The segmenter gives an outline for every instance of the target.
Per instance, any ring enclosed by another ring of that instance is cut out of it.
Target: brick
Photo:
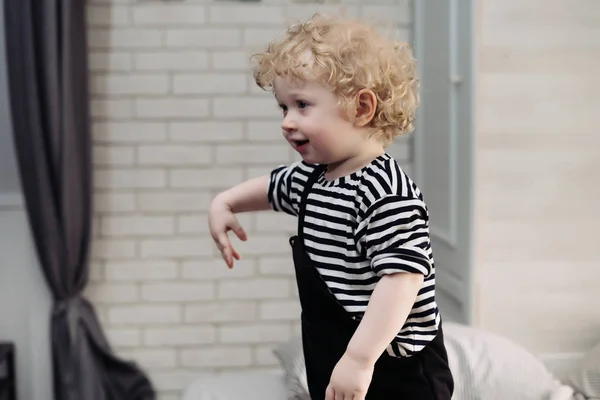
[[[88,285],[86,289],[86,295],[96,303],[103,304],[118,304],[135,302],[139,300],[139,291],[137,285],[130,284],[101,283]]]
[[[106,170],[95,169],[95,181],[94,183],[96,188],[157,188],[166,186],[166,175],[165,171],[157,169],[104,169]]]
[[[199,345],[212,343],[216,341],[216,331],[215,327],[209,326],[198,326],[188,326],[157,328],[149,328],[144,331],[143,338],[144,345],[149,346],[171,346],[194,345]]]
[[[121,328],[113,327],[104,330],[107,337],[109,344],[113,347],[138,347],[141,343],[141,330],[134,328]]]
[[[268,25],[283,25],[284,8],[280,6],[267,6],[258,4],[245,5],[236,3],[227,5],[215,5],[209,7],[209,22],[213,24],[229,25],[233,25],[237,26],[247,24]]]
[[[217,164],[225,164],[234,165],[242,163],[245,164],[262,164],[285,163],[288,159],[288,146],[284,144],[280,145],[264,144],[248,144],[244,145],[216,145],[216,160]]]
[[[232,302],[220,301],[215,303],[187,304],[184,307],[184,321],[187,323],[212,323],[252,321],[257,319],[257,309],[255,303],[246,301],[242,302]]]
[[[199,121],[189,122],[172,122],[169,126],[169,132],[170,136],[174,141],[181,142],[227,142],[239,140],[243,139],[243,126],[242,122],[219,122],[215,121],[197,122]]]
[[[159,324],[169,324],[181,322],[181,310],[179,305],[154,305],[144,304],[146,305],[112,306],[108,309],[108,320],[111,325],[136,325]]]
[[[155,280],[164,281],[178,278],[178,267],[176,262],[168,260],[146,260],[144,261],[136,260],[130,261],[110,261],[106,263],[105,268],[106,281],[151,281]]]
[[[252,179],[250,178],[260,177],[265,175],[269,175],[271,173],[275,166],[272,162],[270,165],[264,166],[248,166],[245,168],[246,174],[246,179]],[[288,162],[280,162],[283,164],[289,164],[289,160]]]
[[[271,232],[294,233],[297,231],[298,219],[285,213],[269,211],[265,211],[263,212],[255,213],[255,230],[258,232]]]
[[[151,52],[139,52],[134,55],[134,66],[136,70],[151,71],[183,71],[192,70],[194,71],[206,69],[208,66],[208,57],[206,52],[198,51],[155,51]]]
[[[186,212],[203,211],[207,210],[211,200],[211,196],[205,192],[183,192],[169,191],[167,192],[150,192],[138,194],[138,203],[140,211],[159,212],[176,212],[181,211]]]
[[[375,5],[363,5],[361,11],[362,17],[371,22],[374,22],[381,26],[391,27],[397,24],[406,25],[410,25],[412,17],[412,13],[409,1],[401,1],[401,5],[387,5],[383,4]]]
[[[274,120],[254,121],[248,121],[247,135],[248,139],[252,141],[279,141],[279,142],[283,140],[282,134],[281,119]]]
[[[133,193],[111,192],[96,192],[94,194],[94,210],[100,212],[125,212],[134,211],[136,207],[135,195]]]
[[[109,325],[108,318],[108,314],[107,305],[99,304],[94,306],[96,314],[96,315],[100,324],[105,327]]]
[[[171,257],[176,258],[181,258],[212,255],[214,245],[211,239],[199,238],[171,238],[169,239],[152,239],[142,240],[140,244],[141,248],[141,256],[145,258]]]
[[[101,218],[101,234],[114,237],[133,236],[156,236],[173,234],[175,230],[175,222],[173,217],[163,216],[133,216],[107,216]]]
[[[197,98],[148,98],[144,99],[137,99],[135,103],[135,112],[138,117],[145,118],[159,119],[172,118],[198,118],[208,116],[209,110],[209,102],[207,99]]]
[[[179,216],[177,222],[177,229],[178,233],[187,234],[196,234],[198,233],[209,234],[208,215],[204,213],[205,214],[191,214]],[[252,230],[251,214],[238,214],[237,216],[238,220],[244,229],[248,232]]]
[[[208,220],[208,214],[190,214],[177,217],[177,232],[183,234],[196,234],[200,233],[207,234],[209,233]]]
[[[239,242],[236,246],[242,257],[252,255],[261,256],[267,254],[272,255],[291,254],[291,249],[289,242],[288,235],[280,234],[263,234],[253,233],[246,242]]]
[[[125,359],[129,359],[133,360],[145,370],[168,369],[173,368],[177,366],[177,353],[175,349],[159,349],[138,348],[134,349],[122,350],[117,353],[117,355]]]
[[[218,288],[218,299],[244,299],[248,300],[255,299],[267,299],[288,298],[290,294],[289,280],[281,278],[254,278],[256,279],[235,280],[231,280],[220,282]]]
[[[279,257],[261,257],[259,261],[259,273],[262,275],[273,275],[290,276],[294,276],[295,272],[292,256],[281,256]]]
[[[150,4],[146,5],[142,4],[138,4],[132,8],[132,19],[135,25],[154,26],[166,26],[199,25],[206,23],[206,15],[204,7],[199,5]]]
[[[109,118],[114,119],[123,119],[131,117],[133,114],[133,102],[129,99],[91,99],[91,116],[95,119],[105,119]]]
[[[224,73],[220,74],[216,73],[188,74],[178,74],[173,77],[173,90],[175,94],[227,94],[244,93],[246,90],[246,74]]]
[[[290,283],[291,297],[294,298],[298,298],[299,293],[298,291],[298,287],[296,282],[293,278],[291,281],[290,279]]]
[[[88,40],[89,48],[94,49],[108,49],[112,50],[150,48],[159,48],[162,44],[162,32],[155,29],[139,29],[117,28],[106,29],[102,28],[93,28],[88,31]]]
[[[341,7],[337,4],[318,4],[308,3],[306,4],[291,4],[287,9],[287,13],[286,17],[293,19],[295,21],[303,21],[311,17],[317,12],[321,12],[330,15],[340,15],[341,13],[350,17],[359,17],[359,7],[356,5],[345,5]]]
[[[135,164],[135,151],[133,147],[119,146],[109,146],[95,145],[93,148],[93,161],[95,165],[104,166],[126,166]]]
[[[232,50],[230,51],[215,51],[210,56],[210,65],[213,70],[226,71],[242,71],[249,72],[250,64],[250,57],[248,53],[244,51],[238,51]]]
[[[160,391],[162,392],[156,394],[160,397],[157,398],[160,400],[181,400],[181,395],[182,394],[177,391],[168,391],[170,392],[164,391]]]
[[[168,392],[164,391],[160,391],[162,392],[156,394],[160,397],[157,398],[160,400],[181,400],[181,393],[174,391]]]
[[[224,189],[243,182],[244,172],[242,168],[208,168],[206,169],[179,169],[170,171],[170,186],[178,188],[207,188]]]
[[[215,280],[237,278],[242,278],[254,276],[256,269],[254,260],[242,260],[236,261],[233,269],[229,269],[221,258],[208,260],[198,260],[184,261],[181,266],[181,277],[185,280]]]
[[[136,256],[136,244],[134,240],[112,239],[95,239],[92,244],[92,258],[95,259],[105,260],[120,259],[128,259]]]
[[[264,89],[258,86],[253,76],[251,74],[248,78],[248,83],[249,93],[254,96],[258,98],[267,98],[274,102],[275,101],[273,93],[268,87]],[[282,115],[281,111],[278,107],[278,116],[281,117]]]
[[[191,370],[187,370],[175,369],[176,370],[164,371],[152,371],[149,375],[154,387],[159,391],[165,391],[170,390],[180,392],[187,389],[195,380],[207,378],[214,375],[214,373],[195,369]],[[181,400],[181,395],[173,396],[173,400]],[[165,400],[162,396],[159,400]]]
[[[302,333],[302,326],[301,321],[296,321],[294,322],[293,323],[292,330],[292,334],[295,336],[300,336]]]
[[[288,340],[291,336],[291,325],[288,323],[262,323],[260,324],[238,324],[224,325],[219,328],[219,338],[222,343],[234,344],[259,343],[278,342]]]
[[[242,34],[240,29],[233,28],[229,29],[211,28],[200,28],[196,29],[172,29],[166,31],[166,43],[169,48],[189,48],[193,49],[202,48],[228,48],[240,46],[242,43],[241,39]]]
[[[168,75],[164,74],[141,74],[135,75],[127,74],[120,75],[113,74],[109,75],[97,75],[93,77],[91,86],[92,94],[109,95],[142,95],[165,94],[169,91],[170,85]]]
[[[143,301],[152,302],[191,302],[211,300],[215,297],[215,288],[213,283],[185,282],[179,283],[144,283],[141,287],[141,297]]]
[[[212,160],[210,147],[205,146],[175,145],[142,145],[138,147],[138,161],[140,165],[169,166],[204,165],[209,164]]]
[[[280,112],[275,101],[271,98],[261,97],[215,97],[213,100],[213,111],[215,116],[219,118],[258,118],[265,117],[275,118],[280,116]]]
[[[131,70],[132,66],[132,61],[130,53],[121,52],[95,51],[89,53],[89,68],[91,72],[126,72]]]
[[[267,46],[271,41],[280,37],[285,33],[283,29],[269,28],[245,28],[243,34],[243,45],[246,47],[258,50],[266,50]]]
[[[130,23],[129,16],[129,8],[125,6],[115,5],[108,6],[100,5],[88,5],[86,9],[87,13],[87,21],[88,26],[93,27],[125,26],[126,26]]]
[[[213,368],[218,367],[245,366],[250,366],[252,359],[252,352],[250,346],[228,346],[224,347],[218,346],[201,349],[190,349],[182,350],[180,354],[180,360],[183,367],[209,367]]]
[[[301,309],[299,301],[295,299],[292,300],[282,300],[265,302],[260,305],[259,314],[261,320],[299,320]]]
[[[275,356],[273,350],[274,348],[272,344],[267,345],[258,345],[254,350],[254,364],[261,366],[274,366],[279,365],[279,361]]]
[[[97,260],[92,260],[89,264],[89,283],[96,283],[104,281],[105,277],[105,267],[103,263]]]
[[[128,143],[151,142],[161,142],[166,140],[166,136],[167,124],[159,122],[143,122],[122,121],[118,122],[98,122],[94,123],[92,129],[95,141],[101,143]]]

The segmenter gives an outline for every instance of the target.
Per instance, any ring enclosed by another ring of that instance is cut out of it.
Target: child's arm
[[[209,216],[209,224],[211,235],[222,255],[228,267],[232,268],[234,259],[240,260],[240,255],[232,246],[227,233],[231,230],[237,235],[239,239],[245,241],[247,237],[245,232],[234,214],[245,212],[267,210],[271,208],[268,199],[268,192],[270,180],[270,176],[266,175],[258,178],[251,179],[221,193],[214,198],[210,207]]]
[[[364,213],[364,217],[358,224],[355,234],[359,250],[364,251],[371,262],[372,269],[380,278],[372,293],[365,313],[344,354],[334,369],[326,395],[326,400],[332,400],[340,396],[363,400],[369,386],[375,363],[404,325],[413,307],[425,279],[431,272],[432,265],[428,252],[429,235],[427,209],[420,199],[391,195],[380,199],[369,206]]]
[[[335,367],[326,394],[326,400],[333,400],[339,398],[350,398],[364,400],[371,381],[375,363],[404,324],[413,305],[424,278],[422,274],[406,273],[398,273],[383,276],[374,289],[366,311],[344,354]]]
[[[260,177],[251,179],[235,186],[223,192],[216,196],[211,207],[226,205],[233,214],[246,212],[267,210],[271,209],[268,199],[268,191],[270,180],[270,175],[265,175]]]
[[[362,363],[373,365],[398,333],[407,319],[412,308],[419,290],[423,283],[424,275],[414,273],[397,273],[383,276],[377,284],[373,292],[365,313],[357,329],[348,346],[347,351],[348,356]]]

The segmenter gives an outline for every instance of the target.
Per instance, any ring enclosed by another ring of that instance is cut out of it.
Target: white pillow
[[[598,343],[583,359],[580,363],[569,375],[567,379],[567,382],[588,399],[600,399],[600,343]]]
[[[573,391],[570,387],[562,385],[547,369],[541,361],[522,347],[507,339],[486,331],[450,322],[444,322],[444,336],[450,367],[454,377],[455,388],[452,400],[565,400],[572,399]],[[274,351],[284,370],[290,400],[309,400],[301,338],[295,337],[289,341],[281,344]]]
[[[539,359],[522,347],[507,339],[487,331],[449,322],[444,322],[444,334],[450,367],[454,377],[455,385],[453,400],[504,400],[511,399],[525,400],[570,399],[573,393],[571,389],[558,382]]]
[[[287,400],[311,400],[309,395],[307,382],[306,371],[304,360],[301,336],[295,336],[290,340],[280,344],[272,351],[280,363],[285,373],[284,377],[286,383],[288,395]]]

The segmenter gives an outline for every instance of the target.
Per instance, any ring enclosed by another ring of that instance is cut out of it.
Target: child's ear
[[[377,102],[377,98],[373,91],[369,89],[361,89],[357,94],[356,102],[357,106],[355,120],[355,124],[360,127],[363,127],[370,123],[374,116],[376,110]]]

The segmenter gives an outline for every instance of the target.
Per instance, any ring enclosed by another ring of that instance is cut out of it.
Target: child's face
[[[361,146],[364,142],[364,132],[357,130],[352,123],[345,117],[338,103],[338,97],[316,81],[293,79],[278,76],[275,80],[275,96],[283,112],[282,128],[284,137],[306,162],[316,164],[333,164],[342,162],[360,152]]]

